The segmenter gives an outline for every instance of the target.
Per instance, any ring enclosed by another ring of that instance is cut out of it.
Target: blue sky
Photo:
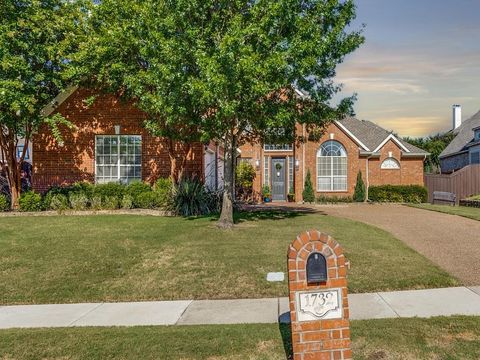
[[[353,91],[359,95],[355,108],[357,118],[370,120],[403,136],[423,136],[451,129],[452,104],[461,103],[464,121],[480,109],[480,0],[357,0],[357,18],[352,28],[359,28],[363,22],[366,26],[364,33],[366,40],[365,44],[354,53],[348,56],[338,68],[336,81],[344,84],[344,95],[350,95]]]

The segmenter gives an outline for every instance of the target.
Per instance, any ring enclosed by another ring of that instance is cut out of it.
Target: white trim
[[[363,143],[351,132],[342,124],[338,121],[333,122],[359,145],[366,151],[370,151],[370,149]]]
[[[46,106],[42,109],[41,114],[42,116],[46,117],[50,115],[67,99],[78,89],[78,86],[69,86],[63,91],[59,94]]]
[[[396,137],[392,134],[388,135],[377,148],[373,150],[373,152],[377,152],[380,149],[390,140],[392,140],[406,152],[408,153],[410,152]]]

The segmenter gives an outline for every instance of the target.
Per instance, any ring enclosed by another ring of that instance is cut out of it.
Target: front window
[[[289,151],[293,150],[293,145],[289,144],[265,144],[264,146],[264,150],[267,151]]]
[[[331,140],[323,143],[317,153],[317,190],[322,192],[337,191],[347,191],[347,154],[345,149],[339,142]]]
[[[141,136],[131,135],[100,135],[96,136],[95,159],[95,179],[97,183],[119,182],[124,183],[129,183],[135,180],[141,180],[141,163],[142,141]]]
[[[391,169],[395,170],[396,169],[400,169],[400,165],[398,161],[395,158],[391,157],[384,160],[381,165],[381,169]]]

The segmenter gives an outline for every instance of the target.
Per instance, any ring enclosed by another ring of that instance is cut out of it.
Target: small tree
[[[255,167],[254,169],[253,165],[247,162],[242,162],[236,166],[236,176],[237,196],[241,197],[242,200],[247,201],[251,199],[253,192],[253,182],[255,178],[256,174]]]
[[[357,202],[364,202],[366,197],[366,189],[365,184],[362,177],[362,173],[360,170],[357,175],[356,185],[355,187],[353,199]]]
[[[305,202],[312,203],[315,201],[315,197],[311,176],[310,170],[308,170],[307,173],[304,186],[304,189],[302,193],[303,201]]]

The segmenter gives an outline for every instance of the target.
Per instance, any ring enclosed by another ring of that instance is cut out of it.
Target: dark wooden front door
[[[272,187],[272,200],[282,201],[286,200],[286,158],[273,158],[272,161],[271,171]]]

